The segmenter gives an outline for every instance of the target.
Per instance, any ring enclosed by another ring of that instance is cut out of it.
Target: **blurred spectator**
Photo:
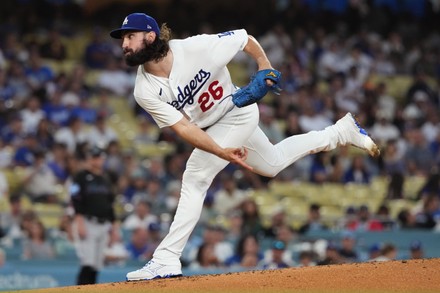
[[[274,118],[274,110],[270,107],[264,104],[258,104],[260,116],[259,125],[259,126],[263,132],[267,135],[268,138],[271,143],[275,144],[279,142],[284,139],[284,137],[281,129],[278,123]]]
[[[167,192],[166,199],[166,208],[170,213],[174,213],[177,207],[180,197],[181,186],[181,182],[177,180],[175,180],[168,183],[166,188]]]
[[[242,214],[243,223],[242,224],[242,231],[243,235],[250,234],[256,236],[262,232],[263,227],[259,213],[258,207],[256,203],[253,199],[246,199],[242,202],[240,210]]]
[[[106,62],[105,66],[101,72],[98,78],[97,85],[102,88],[107,90],[111,93],[121,97],[129,96],[134,86],[135,77],[131,75],[126,71],[122,67],[124,63],[121,59],[109,58]]]
[[[342,64],[342,51],[337,39],[331,39],[328,43],[327,47],[325,48],[318,61],[317,72],[320,78],[327,80],[335,74],[343,71]]]
[[[208,243],[204,243],[199,247],[195,261],[191,263],[190,268],[193,269],[208,269],[217,268],[221,267],[221,263],[217,258],[214,252],[214,246]]]
[[[275,239],[281,241],[285,244],[287,248],[285,253],[284,256],[285,258],[289,253],[288,259],[292,260],[292,256],[291,254],[294,249],[296,237],[296,233],[292,227],[286,224],[281,226],[277,229],[277,231]]]
[[[429,100],[431,99],[433,95],[433,91],[428,81],[428,75],[424,72],[425,71],[420,69],[415,71],[415,75],[414,73],[412,84],[409,87],[406,94],[406,104],[410,104],[415,102],[418,99]]]
[[[384,51],[383,49],[379,49],[376,53],[373,60],[372,61],[372,73],[382,76],[393,76],[396,72],[396,68],[391,59]]]
[[[423,259],[424,257],[424,252],[423,247],[421,241],[417,240],[415,240],[411,242],[409,247],[410,253],[409,259]]]
[[[115,97],[111,97],[108,91],[103,89],[94,89],[93,93],[94,93],[96,97],[96,101],[95,108],[100,110],[99,111],[99,112],[107,117],[111,117],[115,112],[115,110],[111,103],[111,100]]]
[[[1,224],[0,228],[6,233],[6,237],[11,240],[19,239],[25,236],[21,226],[21,222],[23,215],[22,198],[18,195],[13,194],[8,198],[9,204],[9,210],[5,211],[0,214],[0,224]]]
[[[440,217],[440,197],[436,194],[435,194],[425,196],[422,200],[423,205],[422,210],[415,215],[416,219],[415,220],[417,228],[432,229],[436,226],[437,222]]]
[[[48,34],[48,36],[47,40],[43,43],[41,45],[39,49],[40,53],[43,58],[52,59],[58,61],[63,61],[67,56],[67,52],[66,47],[63,42],[61,38],[60,32],[56,29],[52,29]]]
[[[53,247],[49,241],[46,237],[46,231],[44,226],[41,221],[34,221],[30,223],[29,230],[29,235],[25,239],[23,245],[23,259],[51,259],[55,258],[55,252]]]
[[[97,117],[99,117],[98,113],[99,109],[97,109],[91,105],[89,97],[82,97],[79,101],[78,105],[75,106],[71,111],[71,115],[78,117],[85,123],[91,125],[95,124],[97,121]]]
[[[18,60],[14,59],[9,61],[9,67],[7,73],[8,81],[8,85],[10,85],[14,93],[14,98],[12,102],[11,108],[20,108],[22,104],[31,93],[31,85],[26,77],[24,64]]]
[[[379,113],[381,114],[379,116],[385,117],[384,118],[389,121],[393,121],[395,117],[395,113],[397,108],[397,105],[396,98],[392,96],[388,93],[388,87],[386,83],[384,82],[379,82],[376,87],[375,89],[377,97],[377,106],[378,112],[376,115],[376,119]]]
[[[353,157],[351,165],[347,171],[345,172],[343,181],[344,183],[365,184],[369,184],[370,180],[371,174],[367,167],[365,163],[365,157],[363,156],[357,155]]]
[[[123,168],[124,170],[123,161],[123,157],[121,149],[121,145],[119,141],[117,140],[113,140],[108,143],[106,150],[106,155],[107,153],[106,160],[104,166],[106,170],[114,176],[119,176],[123,175]]]
[[[144,116],[138,116],[137,122],[138,121],[137,125],[139,126],[139,131],[137,131],[134,141],[135,144],[146,145],[152,144],[156,143],[157,139],[157,135],[156,130],[154,126],[149,119],[148,119]]]
[[[147,260],[151,258],[154,251],[149,244],[149,234],[147,228],[140,227],[133,230],[131,236],[130,240],[126,247],[131,259],[134,260],[143,261]]]
[[[409,131],[408,139],[409,145],[405,155],[405,159],[407,166],[408,174],[413,175],[419,175],[424,176],[428,175],[431,169],[435,162],[433,160],[432,154],[429,149],[429,145],[427,143],[425,138],[422,133],[420,129],[415,128]]]
[[[54,143],[54,136],[53,138],[54,129],[51,124],[46,118],[42,118],[39,122],[36,128],[35,135],[36,136],[41,148],[48,150],[52,148],[52,146]]]
[[[146,189],[147,185],[146,176],[143,171],[144,170],[139,169],[135,169],[133,172],[129,173],[128,181],[123,191],[125,201],[134,204],[136,203],[136,201],[142,200],[146,201]],[[124,172],[125,174],[128,172]]]
[[[214,193],[214,201],[213,208],[216,213],[220,215],[225,215],[233,210],[238,208],[246,197],[246,195],[244,191],[237,188],[236,183],[232,175],[222,171],[221,175],[221,188]]]
[[[111,231],[108,245],[105,250],[104,257],[104,262],[106,266],[125,266],[126,261],[129,257],[129,254],[121,237],[121,233],[117,232]]]
[[[390,213],[389,207],[385,204],[381,204],[383,205],[380,205],[377,211],[375,216],[377,220],[381,223],[384,229],[385,230],[389,231],[394,229],[396,224],[394,220],[391,216]]]
[[[28,51],[27,51],[23,42],[20,42],[20,34],[16,31],[9,31],[4,38],[4,42],[2,45],[2,49],[5,59],[10,60],[18,60],[22,62],[28,59],[29,55]]]
[[[171,180],[168,180],[164,164],[163,158],[159,156],[155,156],[157,157],[152,157],[147,161],[143,164],[146,170],[146,171],[148,178],[154,178],[159,181],[161,187],[166,188],[170,181]]]
[[[74,154],[78,145],[87,142],[87,132],[83,125],[82,120],[78,117],[72,116],[69,120],[68,125],[57,130],[54,135],[55,142],[66,144],[69,154]]]
[[[382,155],[383,161],[383,168],[384,174],[392,176],[395,174],[400,174],[403,176],[406,172],[406,165],[404,159],[404,154],[401,153],[398,148],[398,144],[396,140],[391,140],[386,143],[385,148]]]
[[[71,113],[72,107],[61,102],[61,98],[62,92],[61,90],[55,90],[55,92],[51,95],[50,100],[45,103],[43,107],[45,114],[49,121],[54,124],[57,128],[68,125],[69,119],[71,117]]]
[[[63,184],[68,178],[70,174],[68,168],[68,163],[67,159],[68,157],[67,146],[62,143],[55,143],[50,150],[50,157],[47,164],[49,168],[50,168],[57,179],[58,183]]]
[[[88,143],[92,146],[98,146],[102,148],[106,148],[110,142],[118,139],[116,132],[112,128],[112,127],[107,124],[107,118],[102,114],[98,114],[95,124],[93,125],[88,133]]]
[[[330,265],[343,263],[344,260],[341,257],[337,246],[335,243],[329,242],[327,245],[324,258],[322,260],[318,261],[317,265]]]
[[[417,220],[415,214],[410,211],[409,209],[405,208],[398,212],[397,219],[398,224],[400,229],[411,229],[418,228]]]
[[[306,267],[315,266],[316,264],[316,262],[314,260],[314,255],[313,251],[307,250],[303,251],[301,251],[299,255],[299,260],[298,267]]]
[[[357,262],[359,259],[358,253],[356,251],[356,238],[353,232],[349,231],[343,231],[341,237],[341,246],[339,249],[339,255],[344,259],[343,263],[350,263]]]
[[[5,126],[1,128],[2,133],[1,134],[3,142],[12,146],[17,147],[21,145],[23,140],[24,133],[23,132],[23,122],[20,116],[18,115],[13,115],[15,116],[11,117]]]
[[[104,32],[102,28],[97,27],[93,31],[92,38],[90,42],[86,47],[84,52],[85,62],[88,67],[92,69],[104,69],[107,61],[113,58],[112,46],[108,39],[109,38],[104,37]]]
[[[309,206],[308,219],[299,229],[298,232],[301,234],[306,234],[307,232],[320,231],[327,230],[328,228],[324,223],[323,225],[321,217],[320,213],[320,209],[322,207],[318,204],[314,203]]]
[[[226,226],[227,226],[225,238],[225,242],[226,241],[230,243],[235,247],[242,235],[242,231],[241,230],[243,222],[243,219],[240,211],[236,210],[227,215],[227,222]]]
[[[159,245],[163,238],[163,234],[162,236],[163,230],[164,230],[168,229],[168,225],[165,229],[161,228],[165,221],[162,221],[162,223],[153,223],[149,224],[148,230],[149,234],[149,245],[151,249],[151,250],[155,251],[156,249]]]
[[[130,230],[134,230],[140,228],[147,229],[150,224],[159,222],[157,216],[151,213],[151,203],[144,201],[140,201],[136,203],[135,208],[133,213],[129,214],[127,218],[123,221],[122,226],[125,229]]]
[[[368,249],[368,260],[370,260],[375,259],[381,255],[381,246],[383,246],[379,243],[373,243]]]
[[[76,260],[76,253],[73,240],[74,241],[72,228],[73,218],[69,213],[70,212],[65,212],[59,219],[58,227],[50,230],[50,237],[52,241],[54,248],[57,257],[63,257],[75,255]]]
[[[24,180],[23,185],[32,202],[54,203],[58,203],[57,193],[58,195],[57,184],[57,179],[51,168],[48,165],[46,161],[45,153],[41,151],[34,152],[34,160],[33,165],[26,169],[26,174]]]
[[[365,205],[361,205],[357,213],[357,218],[352,221],[347,223],[347,229],[353,231],[382,231],[383,227],[381,223],[377,220],[372,217],[369,208]]]
[[[440,170],[437,168],[433,168],[432,172],[429,175],[426,179],[425,183],[423,184],[417,194],[417,198],[416,199],[418,200],[430,195],[431,194],[436,194],[440,196]]]
[[[287,59],[286,57],[292,49],[292,41],[288,34],[285,30],[284,26],[279,23],[277,23],[264,35],[258,40],[265,51],[269,59],[272,63],[275,68],[280,67],[283,62]]]
[[[135,203],[139,200],[144,200],[150,202],[151,208],[155,215],[159,215],[167,211],[166,200],[166,194],[162,188],[159,179],[152,177],[154,178],[148,178],[147,180],[146,193],[142,194],[142,197],[133,197],[131,201]]]
[[[380,251],[380,255],[372,259],[369,260],[371,261],[386,261],[395,260],[397,256],[397,249],[395,245],[391,243],[387,243],[383,245]]]
[[[359,69],[355,66],[351,66],[346,75],[337,75],[332,77],[332,82],[333,88],[338,90],[334,93],[335,99],[335,103],[338,109],[355,113],[360,113],[359,109],[361,104],[364,100],[364,95],[361,89],[363,85],[363,81],[359,77],[360,73]]]
[[[276,208],[272,213],[270,225],[264,229],[264,236],[266,237],[275,238],[277,234],[279,229],[283,227],[285,225],[287,225],[287,217],[286,213],[283,209],[279,208]]]
[[[427,112],[426,120],[421,127],[421,130],[425,138],[428,143],[432,143],[436,138],[440,132],[440,115],[437,108],[431,107],[430,107]]]
[[[304,133],[299,123],[299,116],[297,112],[295,111],[290,111],[287,116],[286,126],[284,132],[283,136],[288,137]]]
[[[31,209],[26,209],[28,210],[23,211],[20,218],[20,226],[22,238],[29,237],[32,224],[33,223],[40,221],[39,217],[35,211]]]
[[[272,244],[268,254],[267,255],[259,264],[259,266],[263,269],[275,269],[286,268],[290,267],[294,265],[293,261],[288,262],[283,259],[283,255],[285,251],[286,247],[286,245],[281,241],[274,241]]]
[[[381,110],[376,113],[376,122],[370,130],[369,133],[375,140],[379,145],[382,149],[388,141],[394,141],[400,137],[400,131],[395,125],[391,123],[391,117],[382,110]]]
[[[39,53],[36,49],[31,49],[28,62],[25,68],[25,74],[33,90],[42,90],[48,82],[54,80],[54,73],[52,69],[48,66],[44,64]]]
[[[372,62],[373,64],[372,58],[362,51],[362,48],[358,45],[354,45],[350,51],[350,55],[344,60],[345,62],[344,66],[346,74],[350,69],[354,67],[358,72],[358,79],[359,85],[364,84],[371,71],[372,67]]]
[[[192,246],[185,250],[188,251],[187,255],[186,260],[190,262],[196,259],[199,249],[200,245],[204,244],[208,245],[212,245],[213,253],[218,262],[222,264],[226,262],[231,258],[234,253],[232,244],[225,240],[226,232],[224,228],[218,225],[207,225],[204,229],[202,233],[202,239],[192,239]]]
[[[329,173],[328,167],[329,153],[323,152],[319,152],[321,153],[317,153],[312,156],[313,160],[313,162],[310,168],[310,182],[318,184],[321,184],[328,181]]]
[[[256,267],[259,261],[261,261],[264,257],[260,250],[260,247],[257,239],[254,235],[247,234],[242,237],[237,244],[234,255],[225,261],[225,265],[232,267],[236,266],[247,267]]]
[[[20,145],[16,150],[14,157],[14,165],[16,166],[25,167],[29,167],[33,165],[35,160],[34,155],[35,157],[35,152],[40,151],[39,148],[39,144],[35,135],[36,134],[27,134],[24,138],[23,144]]]
[[[332,121],[327,117],[317,111],[311,103],[312,102],[307,102],[303,107],[303,112],[300,114],[299,119],[299,124],[302,130],[306,132],[307,132],[315,130],[319,130],[323,129],[328,126],[332,125]]]

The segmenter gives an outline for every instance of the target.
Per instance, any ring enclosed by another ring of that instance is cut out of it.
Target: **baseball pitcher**
[[[138,66],[134,95],[138,104],[150,114],[160,128],[169,127],[186,141],[195,147],[188,161],[183,177],[180,201],[168,234],[157,248],[152,259],[143,268],[126,274],[129,281],[179,276],[181,272],[180,256],[200,216],[206,192],[215,176],[230,162],[237,164],[259,174],[272,177],[297,160],[309,154],[333,149],[340,145],[351,144],[366,151],[371,155],[379,155],[378,147],[349,113],[334,124],[323,130],[289,137],[275,145],[271,144],[266,136],[258,126],[259,114],[256,102],[265,96],[268,91],[279,92],[280,71],[273,69],[265,53],[257,41],[243,29],[234,30],[213,35],[199,35],[183,39],[170,39],[170,30],[164,23],[160,28],[154,18],[142,13],[132,13],[124,19],[121,27],[111,32],[111,37],[122,40],[122,46],[126,62],[129,66]],[[226,66],[241,49],[258,64],[258,70],[248,85],[240,89],[234,85]]]

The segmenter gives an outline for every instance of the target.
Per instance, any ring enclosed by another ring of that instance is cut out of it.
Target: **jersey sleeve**
[[[135,99],[138,104],[146,111],[151,115],[158,126],[160,128],[168,127],[173,125],[179,121],[183,118],[183,114],[177,110],[169,104],[158,99],[150,98],[146,96],[142,96],[135,93]]]

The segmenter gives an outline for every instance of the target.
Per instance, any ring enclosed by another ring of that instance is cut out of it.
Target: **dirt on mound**
[[[49,293],[60,292],[67,293],[98,292],[115,293],[128,292],[132,293],[143,292],[283,292],[440,292],[440,259],[423,259],[421,260],[407,260],[383,262],[363,263],[283,269],[279,270],[256,271],[215,275],[204,275],[147,281],[108,283],[104,284],[33,290],[31,292]]]

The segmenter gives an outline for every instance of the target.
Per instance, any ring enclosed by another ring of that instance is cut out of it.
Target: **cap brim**
[[[110,32],[110,36],[113,38],[117,39],[121,39],[122,37],[123,32],[128,31],[145,31],[135,27],[125,27],[123,28],[116,29]]]

